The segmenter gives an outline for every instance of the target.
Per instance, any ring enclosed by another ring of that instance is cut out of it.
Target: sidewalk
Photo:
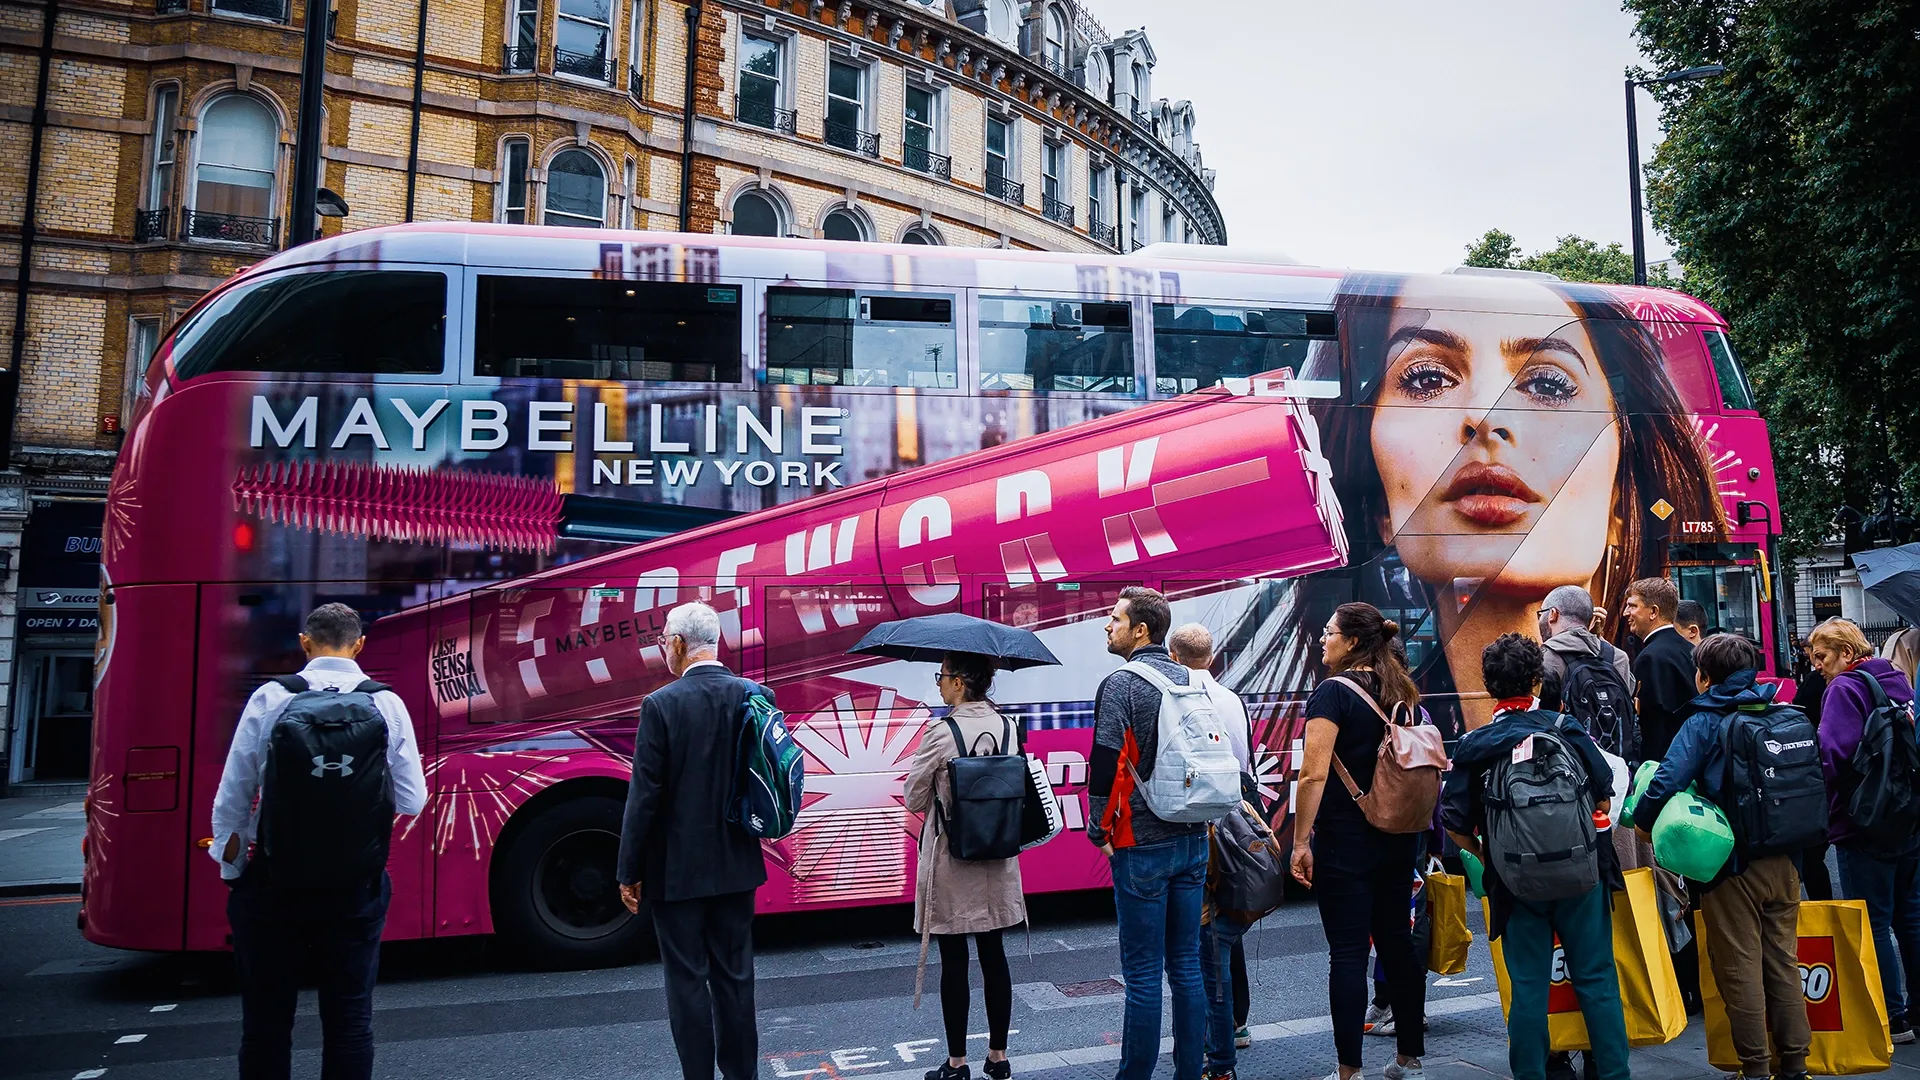
[[[60,894],[79,892],[83,865],[80,845],[84,830],[83,798],[73,796],[0,798],[0,896]]]

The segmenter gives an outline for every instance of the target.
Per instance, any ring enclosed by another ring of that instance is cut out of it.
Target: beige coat
[[[907,779],[906,804],[909,811],[927,815],[920,838],[914,931],[939,935],[976,933],[1012,927],[1025,921],[1026,913],[1018,859],[981,862],[956,860],[948,853],[947,838],[938,832],[933,806],[936,796],[944,806],[951,796],[946,764],[959,753],[945,720],[928,720]],[[989,742],[998,747],[1006,731],[1001,717],[986,702],[965,702],[953,708],[951,715],[969,746],[985,751]],[[1015,720],[1013,729],[1017,746],[1019,723]]]

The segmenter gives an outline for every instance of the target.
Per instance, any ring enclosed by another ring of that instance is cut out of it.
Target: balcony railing
[[[156,14],[164,15],[187,12],[188,6],[186,0],[156,0],[155,5]]]
[[[629,67],[628,91],[631,97],[637,101],[643,100],[643,74],[637,67]]]
[[[279,219],[251,217],[186,210],[182,212],[180,236],[181,240],[209,240],[272,248],[277,246]]]
[[[1070,228],[1074,225],[1075,217],[1075,208],[1070,204],[1052,197],[1043,195],[1042,205],[1043,215],[1047,218]]]
[[[134,223],[134,243],[144,243],[168,240],[170,232],[170,210],[166,208],[136,211]]]
[[[751,101],[736,95],[736,117],[739,122],[772,130],[784,134],[791,135],[795,133],[795,111],[776,108],[771,103]]]
[[[1044,69],[1058,77],[1065,79],[1072,78],[1074,73],[1063,60],[1049,56],[1042,59],[1041,63]]]
[[[505,46],[503,50],[503,71],[510,74],[529,73],[534,72],[538,49],[532,46]]]
[[[575,53],[557,49],[554,55],[554,71],[558,74],[565,74],[602,83],[611,83],[613,75],[613,60],[603,55]]]
[[[951,180],[951,159],[947,156],[934,153],[929,150],[909,145],[905,149],[903,162],[908,169],[921,172],[943,180]]]
[[[1024,204],[1024,185],[1001,175],[989,174],[986,178],[985,192],[991,197],[1015,204]]]
[[[1153,131],[1153,117],[1148,113],[1135,109],[1132,114],[1133,121],[1136,125],[1149,131]]]
[[[1129,241],[1129,252],[1136,252],[1140,250],[1146,245],[1144,240],[1139,239],[1137,235]]]
[[[877,134],[860,130],[857,126],[840,123],[830,120],[825,120],[825,137],[828,144],[843,149],[851,151],[870,157],[878,157],[878,143]]]
[[[1089,235],[1096,242],[1110,248],[1117,248],[1115,229],[1113,225],[1094,219],[1090,219],[1089,226]]]
[[[287,18],[285,0],[212,0],[212,10],[222,13],[235,14],[258,18],[284,22]]]

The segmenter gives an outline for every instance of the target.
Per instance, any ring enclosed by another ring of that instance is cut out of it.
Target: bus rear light
[[[563,497],[549,480],[476,472],[398,468],[356,463],[317,463],[310,461],[269,464],[243,469],[233,484],[236,508],[276,524],[358,538],[439,545],[478,544],[512,551],[549,552],[558,538]]]

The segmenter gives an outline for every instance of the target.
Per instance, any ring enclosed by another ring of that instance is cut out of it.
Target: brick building
[[[321,183],[350,206],[324,233],[418,220],[475,220],[1064,250],[1126,251],[1152,241],[1225,243],[1225,226],[1195,139],[1193,105],[1152,95],[1153,48],[1142,30],[1112,36],[1072,0],[334,0],[325,89]],[[213,285],[286,242],[306,0],[5,0],[0,5],[0,277],[0,429],[11,420],[10,456],[0,486],[0,784],[84,777],[100,498],[131,406],[133,382],[169,324]]]

